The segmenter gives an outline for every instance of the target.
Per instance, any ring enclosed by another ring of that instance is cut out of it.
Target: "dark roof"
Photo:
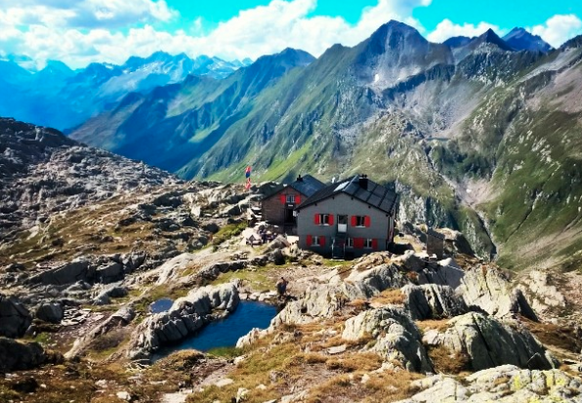
[[[368,179],[367,189],[362,187],[359,182],[360,176],[357,175],[353,177],[327,186],[318,191],[302,203],[298,208],[299,209],[319,202],[341,193],[346,194],[389,214],[394,215],[399,201],[398,195],[393,191]]]
[[[264,196],[263,200],[271,197],[278,193],[287,187],[291,187],[305,196],[310,197],[326,185],[309,174],[305,176],[301,177],[301,180],[297,180],[289,184],[281,184],[274,188],[271,192]]]

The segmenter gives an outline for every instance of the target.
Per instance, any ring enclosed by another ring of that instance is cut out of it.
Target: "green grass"
[[[272,265],[267,265],[267,266],[250,269],[243,269],[238,271],[232,272],[221,273],[218,278],[214,280],[211,284],[214,285],[229,283],[236,279],[239,279],[245,281],[250,285],[252,289],[258,292],[273,290],[280,272],[284,271],[283,267]]]
[[[217,347],[212,349],[208,350],[207,354],[217,357],[227,358],[229,359],[237,357],[243,354],[243,350],[239,348],[233,347]]]
[[[212,244],[216,246],[220,245],[227,240],[232,238],[232,237],[240,235],[248,226],[247,222],[246,221],[236,224],[229,224],[221,228],[217,233],[213,235]]]

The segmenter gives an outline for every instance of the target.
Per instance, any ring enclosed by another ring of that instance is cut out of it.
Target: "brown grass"
[[[545,345],[556,347],[565,350],[569,352],[578,354],[582,346],[582,341],[577,338],[574,330],[575,329],[549,323],[538,323],[522,317],[522,323]]]
[[[383,361],[381,357],[375,353],[366,352],[362,353],[349,353],[337,358],[328,358],[325,362],[328,369],[336,371],[344,372],[367,371],[372,371],[380,368]]]
[[[442,345],[437,346],[432,346],[428,347],[427,352],[433,364],[434,368],[438,373],[451,374],[458,374],[471,368],[470,363],[470,357],[465,354],[451,351],[446,347]]]
[[[403,293],[402,293],[400,289],[388,289],[375,296],[370,299],[371,303],[382,305],[403,305],[405,301],[405,297]]]
[[[423,331],[432,330],[436,330],[441,333],[445,331],[450,327],[449,324],[449,320],[451,319],[442,319],[438,320],[431,320],[417,321],[416,323],[419,328]]]

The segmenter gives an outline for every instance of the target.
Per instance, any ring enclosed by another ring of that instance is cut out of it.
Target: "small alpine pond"
[[[270,321],[277,315],[277,309],[275,306],[263,303],[251,301],[241,301],[235,311],[222,320],[212,322],[207,325],[197,334],[187,338],[181,342],[164,350],[160,355],[166,356],[175,351],[190,349],[194,349],[205,352],[212,349],[220,347],[234,347],[239,338],[245,335],[254,328],[266,329],[270,324]]]
[[[150,309],[151,313],[155,313],[154,314],[168,311],[172,306],[173,304],[173,300],[168,298],[162,298],[150,304]]]

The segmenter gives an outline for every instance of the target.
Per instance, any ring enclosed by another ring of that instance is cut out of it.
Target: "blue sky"
[[[533,26],[542,24],[552,16],[560,14],[575,14],[582,18],[582,0],[494,0],[482,1],[460,0],[433,0],[429,6],[416,8],[413,12],[413,16],[417,18],[427,30],[433,30],[443,20],[447,18],[457,23],[470,23],[477,24],[484,21],[509,29],[518,26]],[[240,10],[269,4],[270,0],[220,0],[220,7],[216,7],[216,3],[211,1],[169,0],[168,5],[179,10],[186,21],[201,17],[210,24],[214,25],[221,21],[225,21],[237,15]],[[318,0],[316,8],[312,15],[335,16],[340,16],[353,24],[357,23],[363,9],[377,4],[376,0]]]
[[[303,49],[317,56],[335,43],[352,46],[365,39],[382,24],[393,18],[412,25],[431,41],[440,42],[457,35],[476,36],[491,28],[503,35],[516,26],[521,26],[538,35],[555,47],[572,37],[582,33],[582,0],[576,0],[358,0],[223,0],[219,1],[181,0],[18,0],[0,0],[0,57],[12,54],[30,56],[40,68],[47,59],[61,60],[73,67],[81,67],[95,61],[122,64],[130,55],[147,56],[159,49],[174,54],[184,52],[193,57],[202,54],[230,59],[254,58],[290,47]]]

